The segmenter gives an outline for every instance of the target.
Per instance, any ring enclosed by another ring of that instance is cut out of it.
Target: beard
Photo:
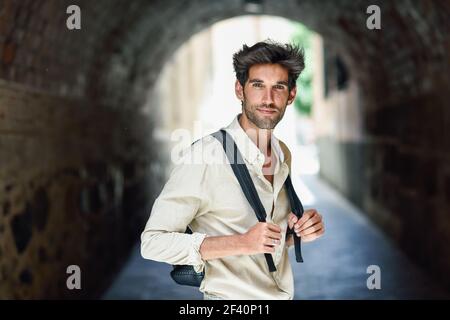
[[[274,129],[276,125],[280,122],[284,115],[286,108],[287,104],[281,108],[277,108],[274,104],[266,105],[268,104],[248,105],[248,104],[244,97],[243,105],[243,109],[245,113],[247,118],[259,128],[262,129]],[[267,109],[276,111],[272,115],[266,116],[261,114],[257,109]]]

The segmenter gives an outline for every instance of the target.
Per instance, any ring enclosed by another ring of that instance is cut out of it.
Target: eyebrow
[[[249,83],[263,83],[264,81],[260,79],[253,79],[249,80]],[[286,81],[277,81],[276,84],[280,84],[288,86],[288,82]]]

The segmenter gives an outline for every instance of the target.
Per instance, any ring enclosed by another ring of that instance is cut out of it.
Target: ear
[[[237,98],[242,101],[244,100],[244,90],[242,86],[238,80],[236,80],[235,83],[235,93]]]
[[[294,100],[296,96],[297,91],[297,87],[295,86],[290,90],[288,100],[288,105],[290,105]]]

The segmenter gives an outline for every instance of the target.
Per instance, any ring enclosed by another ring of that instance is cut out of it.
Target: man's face
[[[288,72],[285,68],[278,64],[258,64],[250,67],[248,80],[245,84],[244,88],[240,85],[239,81],[236,81],[235,91],[237,96],[243,103],[244,115],[255,125],[261,129],[274,129],[278,122],[283,118],[286,107],[293,102],[296,94],[296,86],[289,91],[288,86]]]

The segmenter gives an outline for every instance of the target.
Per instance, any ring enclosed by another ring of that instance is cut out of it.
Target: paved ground
[[[326,225],[326,235],[317,241],[303,245],[303,255],[305,262],[301,264],[296,263],[294,252],[289,252],[295,277],[295,299],[415,299],[446,298],[450,297],[417,268],[365,218],[362,213],[315,176],[305,175],[293,183],[306,208],[315,207],[323,214]],[[171,265],[144,260],[140,255],[137,245],[129,261],[102,299],[203,299],[197,288],[180,286],[174,283],[169,276]],[[366,269],[370,265],[379,265],[381,272],[381,290],[368,290],[366,283],[369,276]]]

